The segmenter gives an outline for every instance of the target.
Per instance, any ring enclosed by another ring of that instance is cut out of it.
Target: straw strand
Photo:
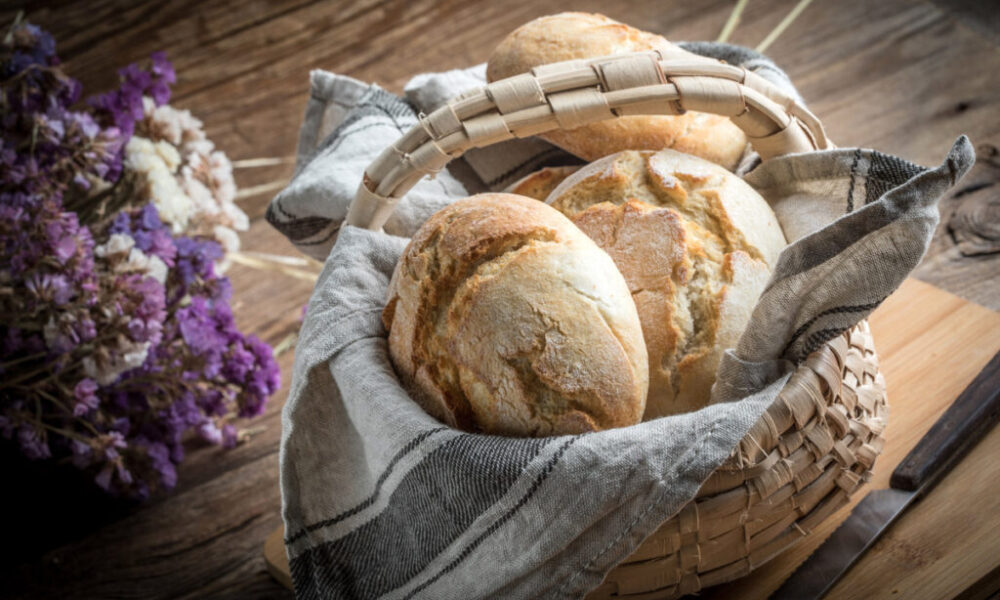
[[[291,164],[295,162],[294,157],[261,157],[259,158],[241,159],[232,161],[232,167],[235,169],[256,168],[283,165],[284,164]]]
[[[765,38],[754,50],[764,53],[770,46],[797,18],[808,6],[812,0],[801,0]]]
[[[251,256],[241,252],[230,252],[225,256],[235,263],[257,269],[262,270],[278,272],[291,277],[314,283],[318,280],[319,274],[315,272],[288,266],[276,262],[272,262]]]
[[[740,21],[743,12],[749,0],[737,0],[735,5],[720,33],[716,41],[719,42],[727,42],[729,38],[738,25]]]
[[[287,180],[282,179],[255,186],[243,188],[237,191],[235,199],[240,200],[262,194],[276,191],[283,188],[288,184]]]

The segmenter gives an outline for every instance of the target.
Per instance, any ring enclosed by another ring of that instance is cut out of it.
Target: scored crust
[[[647,358],[638,317],[623,278],[609,257],[562,215],[542,202],[508,194],[483,194],[455,202],[432,216],[420,229],[405,250],[391,280],[383,320],[389,332],[389,351],[399,377],[426,411],[447,424],[470,431],[527,436],[580,433],[637,423],[643,414],[648,383]]]
[[[680,115],[626,116],[567,130],[557,130],[544,133],[540,137],[588,161],[624,150],[655,150],[671,148],[704,158],[731,170],[736,167],[746,147],[747,137],[728,117],[690,111]],[[652,50],[659,50],[666,57],[675,56],[682,58],[689,55],[661,36],[639,30],[599,14],[567,12],[536,19],[520,27],[509,35],[496,47],[487,64],[487,78],[490,82],[531,71],[536,66],[554,62]]]
[[[566,178],[550,194],[546,202],[570,217],[592,205],[606,200],[619,205],[632,197],[652,205],[672,207],[715,235],[711,240],[722,251],[742,250],[753,258],[762,259],[771,269],[787,243],[770,205],[746,182],[724,169],[703,159],[672,150],[655,151],[624,151],[593,162]]]
[[[639,315],[649,359],[649,389],[644,420],[691,411],[706,406],[724,349],[735,346],[769,277],[771,268],[785,242],[768,204],[737,177],[705,161],[667,150],[659,152],[624,152],[591,164],[565,180],[548,198],[551,204],[572,218],[573,222],[611,256],[628,284]]]

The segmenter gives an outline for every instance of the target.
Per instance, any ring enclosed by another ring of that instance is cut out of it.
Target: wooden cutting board
[[[1000,314],[969,302],[917,280],[909,280],[869,318],[882,368],[887,383],[890,413],[885,450],[876,465],[870,487],[856,494],[849,506],[842,509],[798,545],[739,581],[702,591],[701,599],[765,600],[846,517],[851,509],[869,490],[887,487],[893,469],[1000,347]],[[904,515],[826,597],[830,600],[861,598],[918,598],[951,599],[961,594],[964,600],[988,594],[994,585],[1000,587],[997,570],[1000,566],[1000,462],[1000,428],[995,429],[932,492]],[[284,585],[292,586],[279,528],[268,538],[264,549],[269,571]]]

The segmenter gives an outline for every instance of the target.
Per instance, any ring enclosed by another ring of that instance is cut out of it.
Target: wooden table
[[[517,25],[542,14],[572,9],[598,11],[677,40],[715,39],[734,3],[730,0],[607,3],[591,0],[538,3],[529,0],[444,2],[405,0],[339,2],[222,0],[212,1],[91,0],[75,2],[53,0],[27,4],[27,18],[54,33],[67,68],[93,92],[114,84],[114,69],[165,49],[180,74],[172,103],[204,119],[210,138],[233,159],[272,158],[275,165],[237,171],[245,208],[253,220],[244,248],[291,255],[294,249],[262,220],[265,204],[291,173],[297,131],[308,92],[308,70],[319,67],[374,81],[397,93],[412,73],[461,67],[485,60],[494,44]],[[964,256],[945,224],[951,221],[958,236],[978,236],[979,244],[965,244],[965,250],[997,250],[1000,167],[1000,104],[995,76],[1000,70],[1000,10],[986,3],[958,0],[816,1],[767,52],[787,70],[836,143],[878,148],[923,164],[938,164],[956,136],[968,132],[981,157],[978,167],[942,205],[943,223],[917,277],[995,310],[1000,310],[1000,253]],[[286,395],[292,352],[280,356],[286,385],[255,424],[264,430],[233,451],[192,447],[174,493],[139,507],[110,503],[64,474],[4,459],[8,503],[0,594],[36,598],[228,597],[243,598],[291,596],[267,575],[261,553],[262,540],[280,523],[277,460],[281,407]],[[235,307],[238,322],[274,345],[294,331],[311,286],[307,282],[238,265],[230,271],[238,300]],[[755,46],[794,5],[793,0],[751,0],[731,42]],[[15,11],[2,7],[0,17],[9,23]]]

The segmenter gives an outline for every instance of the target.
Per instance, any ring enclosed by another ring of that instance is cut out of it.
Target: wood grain
[[[462,67],[486,60],[493,45],[515,27],[532,18],[561,10],[597,11],[675,39],[712,39],[718,34],[734,3],[730,0],[651,2],[554,1],[312,0],[173,0],[35,0],[1,4],[0,18],[7,23],[23,7],[28,19],[54,32],[67,68],[93,93],[114,84],[116,68],[165,49],[179,72],[173,103],[204,120],[210,138],[234,160],[263,157],[287,159],[277,166],[238,170],[237,183],[244,189],[281,185],[291,174],[298,126],[308,94],[308,70],[320,67],[377,83],[397,93],[414,73]],[[268,574],[259,548],[266,535],[280,523],[277,463],[281,409],[287,390],[292,353],[280,357],[286,385],[256,424],[265,428],[252,441],[229,452],[192,445],[176,492],[139,507],[115,504],[86,491],[86,482],[23,466],[7,470],[18,502],[6,534],[22,543],[6,545],[0,572],[4,596],[34,598],[280,597],[287,594]],[[978,148],[1000,147],[1000,105],[995,82],[1000,56],[987,19],[968,27],[979,9],[962,0],[889,0],[881,1],[814,2],[768,51],[788,71],[837,144],[872,146],[927,165],[939,162],[956,136],[968,132]],[[238,323],[274,345],[293,331],[311,289],[301,281],[236,265],[231,269]],[[991,308],[1000,309],[1000,254],[964,257],[943,224],[918,276]],[[795,4],[795,0],[753,0],[730,41],[754,47]],[[295,249],[261,220],[270,192],[261,192],[242,201],[254,224],[243,238],[245,249],[293,255]],[[919,362],[940,349],[903,347],[901,354]],[[932,329],[947,313],[921,314],[910,317]],[[947,385],[927,380],[925,394],[948,393]],[[980,332],[973,327],[961,331],[975,340]],[[915,443],[901,431],[899,445]],[[953,210],[943,204],[944,224]]]
[[[996,145],[986,143],[976,146],[977,161],[972,170],[940,205],[942,224],[936,232],[927,255],[917,270],[916,275],[926,281],[946,289],[962,288],[964,296],[996,310],[1000,301],[997,295],[997,287],[1000,280],[1000,150]]]
[[[940,6],[964,25],[980,34],[993,43],[1000,44],[1000,11],[994,2],[979,0],[931,0],[936,4]]]
[[[282,526],[273,531],[268,537],[264,545],[264,557],[270,574],[283,586],[290,589],[293,587],[288,560],[283,539],[284,539],[284,527]]]
[[[1000,353],[997,353],[918,443],[902,460],[890,477],[890,486],[895,489],[924,493],[932,488],[940,478],[948,474],[983,437],[992,431],[1000,416]]]

